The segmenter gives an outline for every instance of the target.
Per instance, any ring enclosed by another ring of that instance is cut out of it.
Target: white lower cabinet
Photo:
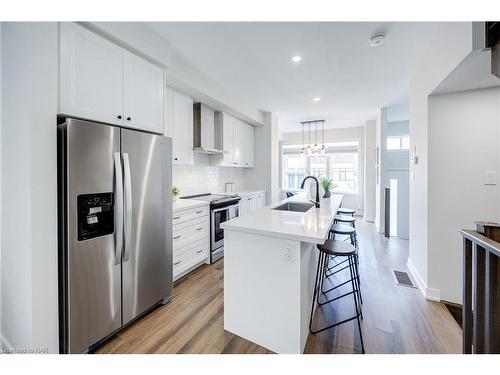
[[[262,208],[266,206],[266,192],[262,192],[260,193],[243,196],[241,197],[240,204],[239,216],[243,216],[256,210]]]
[[[210,223],[209,210],[208,205],[203,207],[191,208],[175,211],[173,212],[173,276],[174,281],[185,275],[196,268],[207,260],[209,256],[210,236]]]

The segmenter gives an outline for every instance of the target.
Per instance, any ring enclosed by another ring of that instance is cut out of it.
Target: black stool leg
[[[309,328],[310,332],[312,332],[312,322],[314,310],[314,308],[316,301],[316,297],[318,293],[318,284],[321,266],[323,254],[324,253],[320,252],[318,259],[317,269],[314,289],[312,302],[311,309],[310,319]]]
[[[356,293],[353,293],[354,302],[355,304],[356,314],[356,318],[358,325],[358,327],[362,349],[362,353],[365,354],[364,344],[362,335],[360,319],[360,314],[358,308],[357,298]],[[355,290],[354,277],[352,262],[354,260],[350,260],[350,264],[351,282],[353,290]]]

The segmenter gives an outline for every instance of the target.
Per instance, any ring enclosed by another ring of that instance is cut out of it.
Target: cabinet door
[[[224,152],[223,159],[223,165],[234,166],[235,159],[234,158],[234,125],[235,119],[228,115],[223,114],[223,148]]]
[[[193,150],[193,100],[190,98],[174,90],[172,94],[172,134],[173,164],[187,164],[191,165],[194,163]]]
[[[245,145],[244,144],[244,137],[245,137],[243,125],[241,121],[237,119],[233,119],[233,162],[234,166],[241,167],[243,166],[244,150]]]
[[[122,49],[94,33],[74,23],[60,23],[60,68],[59,86],[60,90],[59,103],[59,113],[120,125],[123,123],[122,96],[122,73],[123,69],[122,62]]]
[[[244,167],[254,167],[254,127],[248,124],[244,123],[243,125],[245,130],[244,129],[245,136],[243,141],[244,143]]]
[[[172,110],[173,112],[172,105],[172,100],[173,92],[172,88],[168,87],[166,87],[164,93],[164,136],[171,137],[172,137]]]
[[[163,69],[127,51],[123,51],[123,79],[124,125],[129,127],[163,134],[164,130],[163,127],[164,73]]]

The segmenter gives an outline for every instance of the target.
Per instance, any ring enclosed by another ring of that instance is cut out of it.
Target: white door
[[[59,113],[120,125],[123,123],[122,96],[122,49],[94,33],[74,23],[60,23],[60,68],[59,86],[60,90]]]
[[[193,100],[189,97],[174,90],[172,94],[172,136],[173,164],[187,164],[191,165],[194,163],[193,150]]]
[[[123,51],[123,80],[124,124],[125,126],[163,134],[163,118],[164,82],[163,69],[127,51]]]

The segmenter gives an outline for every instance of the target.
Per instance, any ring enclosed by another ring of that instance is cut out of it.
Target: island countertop
[[[306,212],[297,212],[274,210],[273,208],[281,205],[287,202],[308,202],[308,200],[300,196],[296,196],[277,202],[246,215],[225,222],[220,225],[223,229],[283,238],[318,244],[323,244],[328,237],[330,227],[340,205],[343,197],[341,194],[332,194],[331,198],[324,198],[320,200],[320,208],[313,207]]]

